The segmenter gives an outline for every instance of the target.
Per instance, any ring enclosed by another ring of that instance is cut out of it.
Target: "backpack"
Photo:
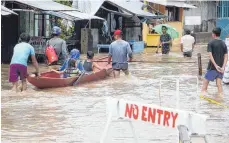
[[[45,54],[47,58],[48,62],[48,65],[54,64],[53,63],[58,61],[58,57],[55,50],[53,46],[49,44],[49,43],[48,41],[48,45],[46,49]]]

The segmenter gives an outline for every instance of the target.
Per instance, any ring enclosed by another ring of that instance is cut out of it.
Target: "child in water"
[[[77,67],[77,61],[74,59],[70,59],[68,62],[68,67],[65,69],[61,71],[57,71],[52,69],[51,71],[53,71],[59,74],[63,74],[63,78],[72,77],[77,76],[81,74],[81,72]]]
[[[83,66],[84,70],[88,73],[93,72],[93,69],[96,68],[100,70],[102,70],[102,69],[98,64],[93,62],[94,54],[92,51],[88,51],[87,54],[87,60],[85,60]]]

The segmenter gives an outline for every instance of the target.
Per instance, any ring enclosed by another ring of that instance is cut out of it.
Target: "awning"
[[[1,6],[1,15],[5,16],[8,15],[12,14],[17,15],[18,15],[18,14],[7,8],[2,5]]]
[[[169,6],[179,7],[186,8],[198,8],[190,4],[184,3],[186,2],[178,1],[172,1],[166,0],[168,1],[162,0],[145,0],[152,3],[163,5],[165,6]]]
[[[117,7],[118,7],[123,10],[139,17],[150,18],[154,19],[163,18],[167,16],[161,15],[156,15],[146,11],[142,10],[142,8],[144,4],[142,2],[133,0],[131,1],[118,1],[112,0],[108,0],[106,1],[113,5]]]
[[[97,16],[90,15],[85,13],[74,11],[64,11],[66,12],[61,12],[61,13],[74,17],[76,17],[83,20],[90,19],[95,19],[104,20],[104,19]]]
[[[60,12],[46,11],[42,12],[42,13],[51,15],[64,19],[71,20],[69,21],[82,20],[80,19],[79,18],[64,14],[65,13]]]
[[[51,0],[14,0],[17,2],[22,4],[27,5],[36,9],[39,9],[45,11],[80,11],[76,9],[68,6],[66,6],[62,4],[55,2]]]
[[[27,5],[35,9],[36,9],[42,13],[44,13],[56,16],[61,18],[66,19],[73,21],[77,20],[96,19],[103,20],[105,19],[96,16],[92,16],[88,14],[80,12],[78,11],[80,10],[71,7],[60,4],[51,0],[39,0],[35,1],[35,0],[30,1],[26,0],[17,0],[15,1],[24,5]]]

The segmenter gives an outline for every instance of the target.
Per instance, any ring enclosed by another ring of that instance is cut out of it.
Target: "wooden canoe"
[[[40,77],[36,77],[28,76],[27,78],[28,82],[35,86],[36,87],[41,89],[48,88],[56,88],[61,87],[72,86],[74,82],[79,78],[77,77],[61,78],[61,74],[59,74],[51,71],[49,72],[44,72],[43,74],[42,72]],[[98,59],[96,63],[102,67],[106,68],[102,70],[94,69],[94,72],[89,74],[86,74],[81,77],[78,82],[78,85],[81,84],[104,79],[110,74],[111,70],[108,70],[112,67],[109,63],[109,65],[105,62],[99,62],[102,61],[107,61],[107,57],[99,59]]]

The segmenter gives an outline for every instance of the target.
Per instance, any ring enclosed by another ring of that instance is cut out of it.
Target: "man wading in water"
[[[220,40],[221,29],[219,28],[214,28],[212,32],[212,36],[214,39],[208,43],[207,52],[208,50],[209,57],[210,59],[208,64],[207,71],[205,75],[205,78],[203,82],[203,85],[201,93],[202,96],[205,96],[208,87],[209,81],[213,81],[216,80],[216,82],[218,89],[218,97],[222,98],[223,97],[222,80],[228,58],[228,53],[226,43],[225,45],[224,41]]]
[[[162,26],[162,33],[164,34],[160,35],[160,40],[157,48],[156,53],[158,53],[159,46],[162,45],[162,54],[169,54],[170,51],[171,39],[170,35],[167,33],[167,27],[166,26]]]
[[[66,43],[66,41],[60,38],[61,30],[62,29],[56,26],[54,26],[52,30],[52,38],[48,41],[47,42],[46,47],[48,47],[50,45],[54,48],[58,57],[58,62],[60,62],[61,66],[67,58],[68,57],[68,53]]]
[[[133,60],[132,59],[132,52],[129,43],[123,40],[122,39],[122,34],[121,30],[116,30],[114,33],[114,37],[115,41],[111,43],[109,49],[109,53],[108,64],[110,64],[112,58],[112,66],[114,77],[119,77],[120,75],[120,70],[121,70],[126,74],[124,75],[129,75],[128,66],[128,58],[129,56],[129,61]]]

